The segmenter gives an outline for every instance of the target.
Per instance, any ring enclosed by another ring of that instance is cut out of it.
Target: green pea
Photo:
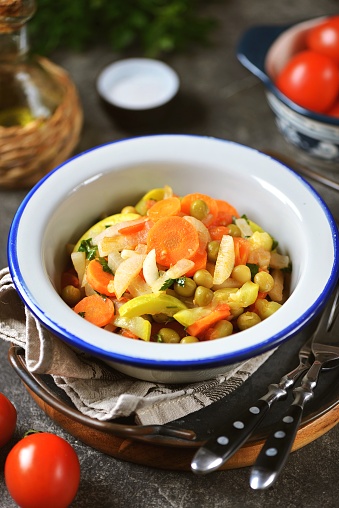
[[[62,299],[71,307],[73,307],[80,301],[81,297],[81,293],[80,289],[72,285],[67,285],[62,289],[61,294]]]
[[[184,280],[181,280],[181,283],[175,282],[173,288],[174,286],[174,291],[180,296],[185,297],[189,297],[193,296],[197,286],[196,282],[191,278],[185,276]]]
[[[179,343],[180,341],[180,337],[178,333],[174,330],[170,328],[161,328],[158,333],[158,336],[161,342],[168,343]]]
[[[184,336],[180,341],[180,343],[185,344],[199,342],[199,339],[197,337],[191,336]]]
[[[244,312],[244,313],[240,315],[237,319],[237,324],[239,328],[241,331],[249,328],[261,322],[261,319],[257,313],[253,312]]]
[[[194,304],[200,307],[202,307],[208,305],[212,301],[214,293],[209,289],[203,286],[198,286],[194,294]]]
[[[165,323],[172,319],[166,314],[164,313],[153,314],[153,320],[158,323]]]
[[[267,292],[271,291],[274,285],[274,280],[272,276],[268,273],[264,271],[262,271],[257,273],[254,277],[253,281],[259,286],[259,291],[263,292]]]
[[[251,272],[250,268],[246,265],[238,265],[233,268],[231,276],[234,279],[242,284],[251,280]]]
[[[210,340],[212,340],[228,336],[232,334],[233,332],[233,326],[231,322],[227,320],[221,320],[215,324],[213,328],[213,330],[210,336],[209,337]]]
[[[201,269],[196,271],[193,277],[194,282],[199,286],[203,286],[210,289],[213,285],[213,276],[205,269]]]
[[[202,220],[206,218],[209,212],[209,210],[208,206],[206,202],[200,199],[196,199],[198,200],[193,201],[190,207],[190,215],[195,218],[199,220]]]
[[[237,226],[238,225],[232,224],[227,225],[227,226],[229,230],[229,235],[233,237],[241,237],[241,231],[239,227]]]
[[[256,303],[256,311],[257,309],[259,315],[262,320],[265,319],[270,316],[282,307],[281,306],[278,302],[270,301],[269,301],[265,299],[258,299]]]
[[[231,314],[232,318],[236,318],[243,314],[244,313],[244,309],[242,306],[238,305],[236,305],[232,304],[231,306],[230,304]]]
[[[208,260],[215,263],[218,255],[220,244],[220,242],[216,240],[213,240],[207,244],[207,254]]]

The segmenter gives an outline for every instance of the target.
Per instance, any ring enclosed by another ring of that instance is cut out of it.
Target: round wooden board
[[[38,396],[26,387],[34,400],[48,416],[65,430],[84,443],[99,451],[119,459],[138,464],[162,469],[182,471],[187,471],[191,469],[190,464],[198,445],[188,447],[176,446],[167,446],[156,444],[141,442],[116,436],[109,433],[96,430],[77,422],[48,405]],[[315,415],[310,422],[301,426],[297,434],[293,447],[292,452],[299,449],[320,437],[336,425],[339,420],[339,403],[337,405],[319,416]],[[231,458],[219,470],[235,469],[253,465],[258,454],[265,441],[265,435],[250,440]]]
[[[196,435],[196,439],[171,438],[165,435],[135,435],[135,429],[141,428],[131,423],[101,422],[82,415],[56,386],[50,376],[34,376],[27,370],[23,352],[11,347],[9,354],[10,361],[32,398],[49,417],[67,432],[94,449],[119,459],[142,465],[170,470],[189,471],[192,458],[199,446],[203,444],[213,427],[212,419],[220,420],[217,403],[189,416],[181,422],[172,422],[171,427],[183,431],[183,427]],[[292,451],[298,450],[326,433],[339,422],[339,380],[338,369],[334,369],[323,377],[322,385],[310,411],[305,414],[295,440]],[[220,469],[224,470],[252,466],[265,440],[275,423],[277,415],[271,410],[271,421],[257,433],[232,457]],[[284,411],[283,401],[277,404],[278,411]],[[198,419],[203,423],[203,432],[199,428]],[[235,399],[237,409],[239,405],[239,395]],[[220,407],[224,410],[225,403],[221,401]],[[271,365],[268,370],[270,375]],[[291,401],[286,401],[287,406]]]

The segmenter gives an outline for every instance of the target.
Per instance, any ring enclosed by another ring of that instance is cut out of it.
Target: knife
[[[275,401],[286,398],[288,389],[294,385],[296,381],[311,365],[309,360],[312,355],[311,346],[311,338],[306,343],[302,345],[299,351],[299,365],[293,370],[281,378],[279,383],[269,385],[267,393],[263,396],[247,409],[226,427],[221,434],[212,437],[201,447],[197,451],[191,463],[191,467],[192,471],[198,474],[204,474],[209,473],[218,469],[235,453],[250,436],[263,419]]]
[[[304,408],[307,402],[313,398],[321,369],[331,361],[339,359],[339,322],[338,318],[339,308],[339,291],[338,287],[331,297],[331,305],[327,305],[313,336],[312,349],[314,356],[314,362],[302,379],[301,385],[293,390],[294,399],[288,410],[280,419],[274,430],[268,437],[256,460],[250,474],[250,486],[256,490],[266,489],[275,483],[288,458],[300,424]]]

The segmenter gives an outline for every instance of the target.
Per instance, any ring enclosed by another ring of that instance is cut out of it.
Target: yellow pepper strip
[[[261,226],[249,219],[247,219],[248,222],[253,232],[255,232],[257,231],[262,233],[264,230]]]
[[[120,328],[126,329],[130,331],[138,337],[145,341],[150,341],[151,333],[151,323],[147,320],[141,317],[126,318],[126,317],[117,316],[114,321],[114,325]]]
[[[172,317],[176,313],[187,308],[185,304],[178,299],[172,296],[162,292],[147,294],[138,296],[128,301],[119,308],[119,312],[120,316],[129,318],[149,314],[153,315],[156,314],[165,314]]]
[[[254,250],[259,248],[263,248],[264,250],[271,251],[273,243],[273,240],[271,236],[266,232],[261,232],[257,231],[253,233],[253,235],[247,240],[249,241],[251,246],[251,250]]]
[[[243,286],[233,293],[230,293],[227,304],[228,302],[232,308],[232,304],[235,304],[244,308],[245,308],[253,304],[257,300],[259,288],[258,284],[249,281],[245,283],[244,282]]]
[[[173,318],[186,328],[191,325],[198,320],[208,315],[212,312],[215,307],[207,306],[203,307],[196,307],[194,308],[181,310],[173,315]]]
[[[147,211],[147,203],[149,200],[153,200],[158,201],[163,199],[164,197],[164,188],[155,188],[146,193],[141,199],[135,206],[136,211],[141,215],[146,215]]]

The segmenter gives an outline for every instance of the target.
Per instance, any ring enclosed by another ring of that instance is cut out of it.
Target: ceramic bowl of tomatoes
[[[329,16],[305,21],[291,25],[265,25],[252,27],[242,36],[237,48],[237,55],[240,62],[263,82],[268,103],[275,116],[277,127],[287,141],[299,149],[305,155],[331,169],[338,167],[339,155],[339,16]]]
[[[227,373],[234,365],[272,349],[289,340],[307,327],[321,310],[330,296],[338,278],[338,234],[335,220],[319,195],[302,177],[280,162],[251,148],[221,139],[189,135],[155,135],[125,139],[94,148],[71,159],[52,171],[29,192],[17,211],[10,230],[8,245],[8,262],[15,286],[25,305],[49,331],[71,346],[102,359],[119,371],[136,378],[165,383],[188,383]]]

